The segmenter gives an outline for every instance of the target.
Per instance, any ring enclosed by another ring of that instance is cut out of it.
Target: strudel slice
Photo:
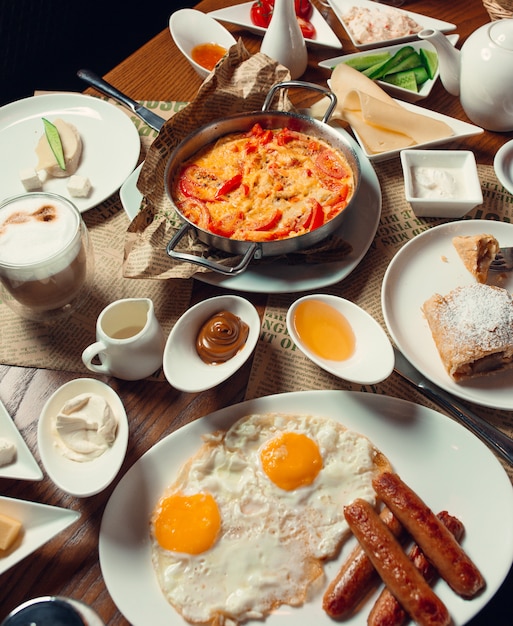
[[[500,247],[498,241],[491,234],[480,234],[469,236],[455,236],[452,241],[455,248],[467,269],[476,279],[479,283],[486,283],[490,265],[494,259]]]
[[[448,373],[455,381],[459,381],[500,371],[513,366],[513,298],[505,289],[478,283],[459,287],[444,296],[435,294],[423,304],[423,310],[442,361]]]

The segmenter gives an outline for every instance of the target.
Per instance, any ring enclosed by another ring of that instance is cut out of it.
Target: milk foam
[[[81,241],[79,223],[79,216],[75,210],[62,199],[42,194],[29,194],[20,197],[0,208],[0,272],[11,279],[28,280],[35,279],[39,280],[57,273],[67,267],[80,251]]]

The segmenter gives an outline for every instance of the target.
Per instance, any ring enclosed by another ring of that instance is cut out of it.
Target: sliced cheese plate
[[[241,26],[253,33],[264,35],[267,29],[254,25],[250,16],[250,11],[253,1],[208,12],[208,15],[218,20]],[[316,7],[313,7],[313,14],[310,21],[315,28],[317,34],[313,39],[305,38],[307,45],[313,46],[328,47],[341,49],[342,45],[340,41]]]
[[[1,551],[0,562],[0,575],[46,543],[74,522],[80,518],[80,512],[49,505],[0,496],[0,513],[21,522],[23,526],[19,536],[9,550]]]
[[[437,30],[441,32],[449,32],[456,29],[456,25],[448,22],[429,17],[425,15],[397,8],[379,4],[370,0],[328,0],[329,3],[335,14],[342,24],[353,44],[356,48],[363,49],[367,49],[409,41],[416,39],[417,35],[415,33],[393,38],[383,39],[362,43],[356,40],[348,26],[345,17],[353,7],[374,12],[378,11],[385,12],[391,11],[397,12],[401,15],[413,19],[421,29],[429,28]]]
[[[8,412],[0,400],[0,437],[12,443],[16,446],[16,455],[12,463],[0,467],[0,478],[6,478],[37,481],[42,480],[43,474],[40,468]]]
[[[382,80],[375,81],[382,89],[394,97],[410,102],[415,102],[429,96],[435,83],[439,76],[439,69],[437,69],[433,78],[425,81],[417,92],[397,86]],[[434,46],[426,40],[418,40],[379,48],[380,53],[388,53],[392,56],[405,46],[410,46],[417,52],[421,49],[423,49],[435,52]],[[319,63],[319,66],[325,69],[331,70],[339,64],[361,58],[373,53],[369,51],[362,51],[356,53],[343,55],[327,59]],[[456,45],[459,38],[458,34],[453,34],[446,37],[452,45]]]

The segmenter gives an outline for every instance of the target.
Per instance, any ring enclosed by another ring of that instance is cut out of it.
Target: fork
[[[492,262],[489,268],[492,271],[500,272],[504,271],[508,271],[513,269],[513,247],[504,247],[500,248],[495,258]]]

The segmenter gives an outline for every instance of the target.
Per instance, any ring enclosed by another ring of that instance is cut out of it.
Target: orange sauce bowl
[[[206,78],[215,65],[236,41],[232,34],[218,22],[203,12],[193,9],[181,9],[171,14],[169,21],[169,28],[174,42],[193,68],[202,79]]]

